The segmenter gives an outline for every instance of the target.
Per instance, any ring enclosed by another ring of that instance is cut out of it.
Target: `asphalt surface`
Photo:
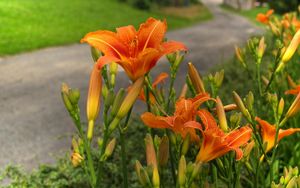
[[[18,55],[0,58],[0,168],[10,164],[18,164],[23,165],[25,169],[31,169],[36,167],[40,163],[53,163],[56,157],[63,155],[70,150],[71,135],[74,133],[74,126],[65,109],[60,97],[60,86],[62,82],[66,82],[71,86],[81,89],[81,96],[80,105],[82,110],[83,118],[85,111],[85,102],[90,71],[92,67],[92,60],[90,56],[89,46],[82,44],[76,44],[74,45],[48,48]],[[169,32],[167,35],[169,39],[181,41],[185,43],[189,49],[185,62],[192,61],[202,73],[214,65],[222,62],[232,56],[234,51],[234,44],[243,44],[249,36],[259,31],[254,25],[244,18],[224,11],[218,8],[218,0],[206,0],[206,4],[214,14],[214,19],[205,23],[182,29]],[[126,76],[121,70],[117,80],[118,86],[127,87],[128,83]],[[168,65],[162,60],[152,72],[157,75],[160,72],[168,70]],[[184,82],[184,76],[186,73],[186,66],[182,64],[176,86],[180,87],[180,84]],[[144,106],[138,105],[138,111],[142,111]]]

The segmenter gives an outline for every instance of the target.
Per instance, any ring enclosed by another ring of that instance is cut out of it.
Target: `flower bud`
[[[235,53],[238,60],[245,69],[247,67],[245,61],[244,60],[244,56],[241,49],[237,46],[235,46]]]
[[[291,42],[290,43],[290,44],[286,50],[282,58],[282,62],[286,62],[289,61],[294,54],[297,49],[299,45],[300,39],[300,29],[294,36]]]
[[[118,70],[118,64],[114,62],[111,62],[109,65],[110,70],[109,68],[111,78],[110,81],[111,81],[111,85],[114,86],[115,84],[116,75]]]
[[[184,155],[182,155],[179,162],[178,171],[178,182],[180,186],[184,186],[186,181],[186,161]]]
[[[159,162],[159,165],[162,166],[166,166],[168,162],[169,154],[169,140],[167,136],[165,135],[164,135],[161,140],[159,147],[159,154],[158,152],[159,160],[158,158]]]
[[[80,91],[77,89],[71,89],[69,92],[69,97],[70,101],[73,105],[77,105],[80,98]]]
[[[276,70],[276,72],[277,72],[281,71],[284,67],[285,64],[291,59],[298,47],[300,42],[300,30],[298,30],[296,34],[294,36],[288,47],[285,51],[282,57],[281,61]]]
[[[280,36],[281,33],[278,27],[276,26],[274,26],[276,25],[271,22],[269,22],[269,25],[272,32],[275,36]]]
[[[79,147],[77,142],[75,138],[72,138],[72,148],[74,152],[79,153]]]
[[[261,80],[262,79],[264,85],[267,86],[269,83],[269,81],[265,76],[261,76]]]
[[[155,149],[154,147],[153,140],[150,134],[147,134],[145,138],[146,152],[147,166],[151,166],[153,167],[157,166],[157,162]]]
[[[144,77],[141,77],[135,81],[127,95],[124,99],[115,117],[109,126],[109,131],[110,133],[114,131],[122,119],[123,118],[127,115],[129,111],[132,107],[138,96],[143,86],[144,82]]]
[[[75,167],[79,166],[84,159],[79,153],[75,152],[73,152],[71,156],[71,161],[73,166]]]
[[[284,109],[284,100],[285,99],[281,98],[278,104],[277,114],[278,118],[279,119],[280,119]]]
[[[94,62],[98,62],[97,61],[101,55],[101,52],[97,49],[93,47],[91,47],[91,54],[94,61]]]
[[[254,100],[254,96],[252,92],[250,91],[246,97],[246,106],[249,111],[252,112],[253,108]]]
[[[97,64],[95,64],[90,77],[89,89],[88,93],[87,104],[87,113],[88,125],[87,138],[90,140],[92,138],[93,134],[94,124],[97,117],[99,113],[100,107],[101,92],[102,86],[102,81],[100,71],[97,66]]]
[[[181,149],[181,155],[185,155],[188,151],[190,143],[190,134],[189,133],[185,136]]]
[[[218,96],[216,99],[216,110],[219,121],[220,127],[223,131],[227,132],[228,131],[228,127],[227,123],[226,116],[222,102]]]
[[[265,51],[266,47],[265,41],[263,36],[260,41],[259,42],[259,43],[257,51],[258,63],[261,63],[261,60]]]
[[[135,167],[138,178],[143,187],[148,186],[146,185],[150,185],[150,180],[148,175],[146,171],[142,166],[138,160],[137,159]]]
[[[240,113],[234,113],[234,114],[230,116],[230,120],[231,128],[233,128],[233,129],[239,126],[240,122],[241,122],[242,114]]]
[[[105,151],[103,157],[103,161],[105,160],[112,155],[113,152],[116,144],[116,140],[114,137],[108,144],[105,149]]]
[[[189,63],[188,64],[188,74],[195,89],[198,94],[201,93],[205,93],[205,90],[203,82],[199,73],[191,62]]]
[[[123,98],[125,94],[125,91],[122,87],[118,92],[115,98],[114,99],[113,105],[112,106],[111,113],[112,117],[114,117],[118,111],[120,107],[121,103],[122,105]]]
[[[74,111],[73,106],[69,98],[69,89],[67,85],[63,83],[62,85],[61,94],[64,104],[69,113],[72,113],[73,109]]]
[[[191,177],[192,180],[196,178],[200,172],[201,171],[202,163],[201,162],[197,162],[194,167]]]
[[[132,86],[130,90],[125,98],[122,103],[119,110],[118,111],[117,115],[120,119],[126,116],[129,111],[132,107],[138,96],[139,95],[142,88],[144,84],[144,77],[140,77],[142,78],[137,79]]]
[[[224,69],[220,70],[222,71],[216,72],[216,73],[214,77],[214,80],[217,88],[218,87],[219,88],[222,84],[224,77]]]
[[[250,143],[248,143],[244,149],[244,155],[243,153],[244,158],[248,158],[249,157],[252,150],[255,145],[255,141],[252,140]]]
[[[247,119],[249,121],[251,121],[251,116],[249,112],[244,105],[243,101],[242,100],[238,94],[234,91],[233,92],[233,96],[234,100],[237,105],[239,109],[242,113]]]
[[[181,97],[185,98],[188,88],[187,84],[185,83],[181,91],[179,98],[183,98]]]
[[[152,181],[153,188],[159,188],[160,186],[160,179],[158,170],[157,166],[154,166],[153,170]]]

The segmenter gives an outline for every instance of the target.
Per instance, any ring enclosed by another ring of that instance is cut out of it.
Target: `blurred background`
[[[85,102],[89,76],[93,62],[90,53],[90,48],[84,44],[79,44],[80,39],[88,32],[98,30],[113,30],[117,27],[132,24],[138,29],[139,24],[143,22],[149,17],[167,20],[168,26],[167,38],[185,43],[189,49],[185,62],[192,61],[204,75],[208,70],[233,57],[234,45],[245,43],[249,36],[264,32],[262,25],[255,22],[256,13],[265,12],[271,8],[278,14],[297,9],[300,0],[280,0],[272,1],[262,0],[258,1],[250,0],[112,0],[0,0],[0,144],[0,169],[10,164],[19,164],[30,171],[41,163],[52,163],[59,157],[65,155],[70,149],[71,138],[74,131],[74,126],[65,109],[60,97],[60,87],[62,82],[66,82],[72,87],[80,89],[81,93],[80,105],[83,117],[85,117]],[[154,75],[162,71],[168,71],[168,65],[163,60],[153,71]],[[118,78],[118,86],[127,87],[128,83],[121,69]],[[183,63],[177,83],[183,83],[186,71],[186,67]]]

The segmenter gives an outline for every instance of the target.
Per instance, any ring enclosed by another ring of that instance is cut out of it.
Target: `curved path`
[[[69,46],[48,48],[32,52],[9,57],[0,58],[0,168],[10,163],[17,164],[22,164],[27,170],[37,166],[39,162],[50,163],[54,161],[56,156],[59,156],[69,150],[70,146],[71,136],[74,131],[72,122],[68,116],[60,97],[60,86],[61,82],[65,82],[74,87],[78,87],[82,92],[82,96],[80,105],[83,112],[85,108],[85,101],[91,63],[89,47],[85,45],[76,44]],[[187,56],[187,61],[193,61],[201,71],[205,71],[210,67],[232,56],[233,52],[233,45],[245,42],[248,37],[258,30],[247,19],[225,12],[218,8],[218,0],[206,0],[207,5],[213,13],[215,18],[211,21],[187,28],[169,32],[168,38],[184,42],[189,48],[189,52]],[[118,84],[124,86],[129,84],[124,74],[120,72]],[[152,71],[155,73],[163,70],[167,70],[167,64],[161,63]],[[180,77],[183,78],[186,72],[186,66],[182,66]],[[185,79],[177,79],[181,82]]]

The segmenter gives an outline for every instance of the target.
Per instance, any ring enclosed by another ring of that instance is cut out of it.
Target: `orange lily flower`
[[[255,119],[259,124],[261,128],[261,133],[264,145],[265,143],[266,145],[265,151],[267,152],[271,150],[274,146],[275,144],[276,128],[275,126],[270,124],[266,121],[263,120],[258,117],[255,118]],[[289,128],[291,129],[284,130],[280,129],[279,131],[278,138],[278,142],[283,138],[292,134],[296,132],[300,131],[300,128]]]
[[[152,84],[152,88],[155,89],[156,89],[157,85],[162,82],[167,78],[168,78],[168,74],[164,72],[160,74],[159,74],[155,80]],[[146,101],[146,97],[145,94],[144,89],[142,89],[139,96],[139,99],[143,101]],[[149,99],[152,104],[154,104],[156,101],[154,96],[150,93],[149,94]]]
[[[152,128],[166,128],[170,129],[174,132],[180,134],[181,134],[182,138],[185,138],[187,134],[190,134],[191,138],[191,140],[196,142],[200,140],[194,128],[184,126],[189,122],[192,122],[196,120],[197,110],[200,105],[206,101],[211,99],[207,93],[197,95],[195,98],[185,99],[186,98],[181,98],[176,102],[175,113],[174,111],[174,116],[169,116],[165,117],[161,116],[156,116],[153,114],[149,112],[147,112],[141,115],[141,118],[145,125],[146,125]]]
[[[164,55],[180,50],[188,50],[182,43],[174,41],[163,42],[167,27],[166,21],[157,20],[153,18],[149,18],[145,23],[141,24],[138,32],[132,25],[121,27],[116,29],[116,33],[111,31],[103,30],[88,33],[80,42],[86,42],[100,51],[104,53],[104,55],[98,59],[99,68],[101,68],[105,65],[113,61],[121,65],[132,81],[136,80],[150,71],[156,64],[159,59]]]
[[[256,16],[257,21],[258,21],[264,24],[268,24],[269,22],[269,17],[273,14],[274,10],[273,9],[269,9],[271,10],[268,10],[266,14],[261,13],[257,14],[257,18]]]
[[[296,88],[289,90],[286,91],[285,94],[289,94],[298,95],[300,92],[300,85],[296,86]]]
[[[191,122],[185,126],[200,130],[203,136],[203,139],[201,147],[196,159],[197,162],[208,162],[224,155],[230,151],[234,150],[236,153],[236,159],[239,160],[242,158],[243,154],[242,150],[238,147],[245,145],[251,137],[252,130],[249,126],[245,126],[228,133],[224,133],[218,126],[213,116],[206,110],[198,110],[198,114],[201,120],[204,125],[205,129],[203,130],[198,122]]]

